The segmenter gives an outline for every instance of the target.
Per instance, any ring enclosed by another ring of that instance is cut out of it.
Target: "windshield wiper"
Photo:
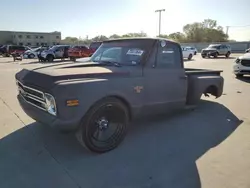
[[[101,64],[108,65],[112,65],[117,67],[121,67],[121,64],[117,62],[110,61],[106,61],[100,60],[102,61],[93,61],[98,63]]]

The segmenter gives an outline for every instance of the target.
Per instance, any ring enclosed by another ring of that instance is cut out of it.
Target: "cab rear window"
[[[157,60],[157,65],[164,66],[168,66],[175,67],[181,65],[181,49],[177,44],[170,42],[165,42],[167,43],[163,46],[161,43],[158,47]]]

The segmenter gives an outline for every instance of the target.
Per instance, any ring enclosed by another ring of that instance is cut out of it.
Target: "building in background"
[[[58,31],[52,32],[31,32],[11,31],[0,31],[0,44],[14,44],[18,45],[35,46],[47,46],[59,44],[61,43],[61,32],[56,32]]]

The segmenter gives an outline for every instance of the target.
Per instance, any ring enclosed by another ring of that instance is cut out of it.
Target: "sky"
[[[90,38],[100,35],[104,35],[109,36],[113,34],[123,34],[142,31],[153,37],[158,35],[159,14],[155,13],[155,9],[165,9],[165,12],[162,12],[162,23],[161,34],[169,34],[175,32],[181,32],[184,25],[195,22],[200,22],[208,18],[216,20],[226,31],[226,26],[229,26],[229,38],[234,39],[239,41],[250,40],[250,21],[249,0],[229,0],[225,1],[211,0],[86,0],[16,0],[8,1],[2,0],[0,7],[0,11],[3,19],[1,19],[0,30],[46,32],[61,31],[63,38],[68,36],[85,38],[87,36]]]

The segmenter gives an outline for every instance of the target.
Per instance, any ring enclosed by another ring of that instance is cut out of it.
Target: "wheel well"
[[[217,96],[218,92],[218,88],[214,85],[211,85],[205,89],[204,94],[207,95],[208,93],[214,95],[212,96]]]
[[[55,57],[51,54],[49,54],[45,57],[47,58],[49,57],[53,57],[53,58]]]
[[[129,115],[129,120],[133,119],[132,118],[132,113],[131,106],[127,100],[120,96],[114,95],[110,95],[105,97],[104,97],[93,103],[93,105],[89,108],[87,112],[99,102],[100,102],[108,98],[114,98],[120,101],[127,107]]]
[[[129,115],[129,120],[133,119],[132,118],[132,115],[131,106],[127,100],[120,96],[114,95],[109,96],[107,97],[115,98],[119,100],[127,107]]]

